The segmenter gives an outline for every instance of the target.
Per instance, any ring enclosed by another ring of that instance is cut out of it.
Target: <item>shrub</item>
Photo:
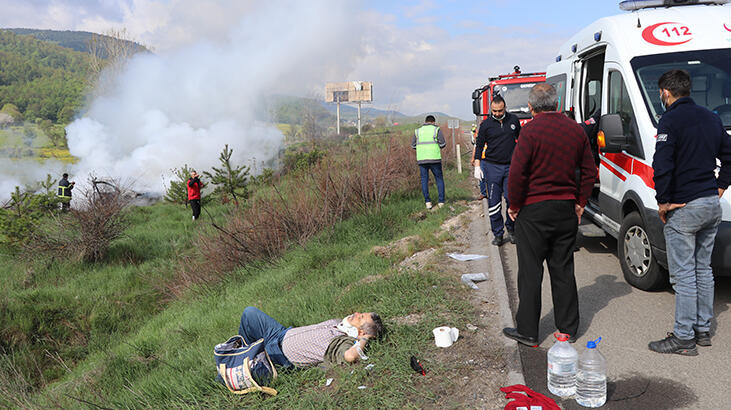
[[[55,216],[41,227],[36,227],[32,230],[30,239],[23,244],[24,253],[31,258],[38,253],[45,253],[66,259],[74,259],[95,262],[102,260],[105,256],[112,242],[121,236],[128,225],[128,214],[127,209],[133,198],[127,190],[120,188],[120,183],[101,180],[94,178],[91,181],[92,188],[81,192],[81,198],[67,215]]]
[[[15,191],[11,193],[11,197],[0,210],[0,227],[4,236],[4,242],[13,245],[20,245],[28,240],[35,226],[45,217],[50,216],[57,210],[60,200],[54,193],[55,182],[49,174],[46,181],[39,182],[40,187],[36,189],[28,189],[24,191],[16,185]]]
[[[203,173],[211,182],[216,187],[214,193],[221,195],[225,201],[230,194],[236,204],[238,204],[238,199],[247,199],[249,194],[247,188],[250,170],[250,167],[244,165],[236,167],[231,164],[231,157],[233,150],[229,148],[227,143],[219,157],[221,168],[212,167],[213,173],[207,172]]]
[[[192,170],[186,163],[182,168],[175,168],[171,170],[173,177],[168,186],[165,193],[164,199],[169,202],[180,204],[186,204],[188,196],[186,184]]]

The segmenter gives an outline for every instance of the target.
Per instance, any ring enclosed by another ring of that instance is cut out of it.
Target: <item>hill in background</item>
[[[90,49],[90,44],[95,37],[110,39],[111,37],[105,35],[83,31],[71,31],[69,30],[63,31],[20,28],[6,28],[2,30],[13,32],[18,35],[32,36],[38,40],[52,43],[65,48],[69,48],[76,51],[84,53],[89,53]],[[135,42],[124,40],[117,40],[130,45],[134,48],[136,52],[149,51],[147,48]],[[103,59],[109,56],[104,54],[104,50],[99,50]]]

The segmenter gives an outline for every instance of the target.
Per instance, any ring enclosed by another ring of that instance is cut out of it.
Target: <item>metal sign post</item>
[[[452,130],[452,135],[453,147],[456,156],[458,169],[458,173],[461,173],[461,163],[460,146],[456,144],[455,133],[455,129],[459,128],[459,122],[458,118],[453,120],[448,120],[448,128]]]

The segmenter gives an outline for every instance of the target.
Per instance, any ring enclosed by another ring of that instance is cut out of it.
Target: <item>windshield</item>
[[[506,102],[506,107],[508,112],[520,114],[526,114],[530,115],[530,111],[528,107],[528,96],[532,88],[537,83],[533,82],[531,83],[507,84],[496,84],[493,88],[493,94],[502,96]]]
[[[664,111],[661,104],[659,95],[658,80],[662,74],[672,69],[683,69],[689,72],[692,81],[691,96],[696,104],[704,106],[718,114],[727,129],[731,128],[731,53],[726,50],[704,50],[635,57],[631,62],[647,107],[655,125]]]

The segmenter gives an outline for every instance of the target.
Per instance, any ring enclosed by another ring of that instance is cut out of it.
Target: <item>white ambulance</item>
[[[658,78],[669,69],[687,69],[692,79],[691,96],[696,103],[716,112],[721,118],[727,130],[731,130],[731,4],[731,0],[629,0],[620,3],[620,8],[631,12],[600,19],[582,30],[561,47],[559,54],[547,70],[547,82],[555,85],[560,98],[559,107],[578,122],[592,121],[592,115],[600,110],[597,164],[599,168],[599,181],[586,208],[586,215],[606,232],[617,238],[618,255],[625,279],[633,286],[647,290],[667,285],[667,262],[664,239],[654,189],[652,163],[655,147],[658,120],[664,111],[659,98]],[[712,259],[714,275],[731,275],[731,196],[725,195],[722,200],[723,220],[716,238]]]

